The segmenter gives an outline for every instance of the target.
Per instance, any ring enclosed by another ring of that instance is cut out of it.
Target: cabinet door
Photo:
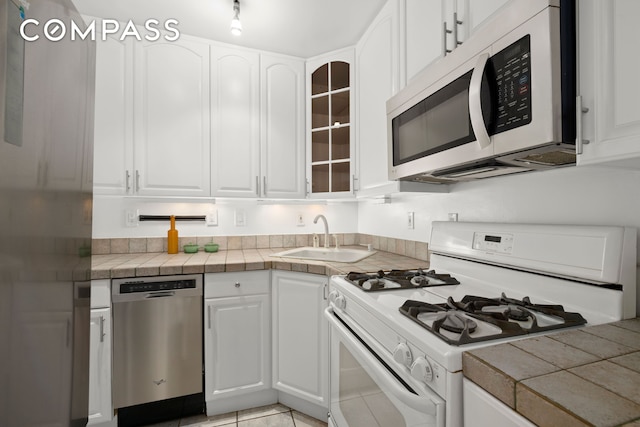
[[[261,55],[261,106],[262,116],[261,154],[262,196],[274,198],[303,198],[305,194],[304,141],[304,68],[303,60],[295,60],[266,55]]]
[[[11,394],[9,398],[9,425],[68,427],[71,408],[72,350],[72,312],[34,312],[18,314],[17,325],[13,332],[17,337],[11,340],[15,345],[12,349],[11,369],[9,375]]]
[[[350,197],[354,195],[355,166],[355,131],[354,127],[355,111],[355,72],[354,68],[355,58],[354,49],[349,48],[307,61],[307,121],[308,125],[307,138],[307,174],[310,186],[308,190],[310,197],[328,198]]]
[[[259,192],[258,188],[260,180],[259,163],[259,125],[259,57],[258,53],[235,49],[212,46],[211,65],[211,96],[212,104],[211,115],[212,125],[211,176],[213,196],[230,197],[257,197]]]
[[[135,146],[134,159],[135,165],[134,180],[138,195],[203,196],[210,196],[210,125],[209,102],[209,44],[187,40],[183,38],[178,42],[136,42],[136,74],[134,90],[136,107],[135,116]]]
[[[358,110],[356,124],[358,131],[358,170],[359,174],[358,191],[363,192],[388,182],[386,100],[392,96],[397,88],[397,69],[395,68],[397,51],[394,45],[395,38],[393,8],[388,6],[383,10],[387,13],[381,13],[356,47],[357,73],[358,88],[357,95]]]
[[[601,164],[636,169],[640,168],[640,87],[634,83],[636,71],[640,65],[639,56],[630,52],[637,50],[636,44],[640,37],[640,27],[637,23],[637,18],[640,14],[640,2],[629,0],[618,0],[603,2],[591,0],[579,1],[579,49],[580,91],[583,106],[590,110],[582,116],[582,138],[591,142],[583,147],[583,154],[578,157],[578,165]]]
[[[93,176],[94,192],[102,194],[131,194],[133,189],[133,43],[128,37],[123,42],[116,37],[108,36],[106,40],[96,43],[96,67],[94,137],[94,171]]]
[[[328,325],[323,315],[323,311],[327,303],[325,297],[327,278],[323,276],[281,271],[273,271],[272,276],[273,344],[273,388],[323,407],[328,407]]]
[[[91,309],[90,338],[90,363],[89,394],[89,425],[110,421],[112,417],[111,384],[111,316],[109,308]]]
[[[414,76],[432,62],[442,56],[444,52],[444,36],[443,17],[444,13],[443,0],[406,0],[401,20],[402,35],[405,47],[404,51],[406,56],[404,61],[405,69],[403,74],[405,78],[402,86],[411,81]]]
[[[235,396],[271,388],[270,357],[270,307],[269,294],[207,299],[205,303],[205,390],[206,401]]]
[[[456,9],[458,14],[458,18],[461,22],[459,30],[459,40],[463,41],[473,36],[474,32],[482,25],[500,8],[511,0],[456,0],[457,4]]]

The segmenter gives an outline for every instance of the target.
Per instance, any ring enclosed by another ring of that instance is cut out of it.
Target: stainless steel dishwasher
[[[113,332],[113,408],[120,408],[202,392],[202,330],[203,282],[202,275],[178,275],[141,278],[118,279],[112,280]]]

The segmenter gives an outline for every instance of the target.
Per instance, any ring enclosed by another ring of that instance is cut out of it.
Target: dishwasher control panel
[[[173,280],[152,282],[146,281],[133,281],[121,283],[119,286],[119,290],[120,294],[143,292],[166,291],[184,289],[192,289],[196,288],[196,279],[187,279],[185,280]]]

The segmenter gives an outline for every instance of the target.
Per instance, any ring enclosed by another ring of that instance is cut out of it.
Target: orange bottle
[[[178,232],[175,227],[175,216],[171,215],[170,217],[171,227],[168,231],[167,244],[168,254],[178,254]]]

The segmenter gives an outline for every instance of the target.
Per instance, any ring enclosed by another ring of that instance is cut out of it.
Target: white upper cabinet
[[[94,162],[93,183],[95,192],[105,194],[132,194],[133,161],[133,44],[130,38],[121,42],[117,36],[111,35],[97,42],[96,61],[95,110],[94,127]]]
[[[304,61],[297,59],[261,54],[261,156],[262,196],[272,198],[305,198],[305,171],[304,92]]]
[[[209,160],[210,156],[209,69],[209,44],[188,40],[183,36],[178,42],[136,42],[136,63],[134,81],[135,131],[134,158],[135,164],[134,181],[137,194],[148,195],[210,196]]]
[[[400,52],[407,57],[400,63],[405,67],[401,74],[401,86],[403,87],[420,71],[434,61],[452,51],[466,40],[491,16],[510,0],[400,0],[401,36],[405,49]]]
[[[396,17],[391,3],[388,2],[364,35],[356,47],[357,81],[358,86],[357,95],[357,118],[356,122],[358,145],[358,194],[364,194],[384,184],[389,183],[387,164],[387,139],[386,102],[397,90],[398,81],[397,58],[398,53],[396,36]]]
[[[138,41],[127,38],[122,42],[117,34],[97,41],[94,140],[94,191],[99,194],[154,196],[210,196],[210,180],[209,45],[183,37],[177,42],[158,41],[154,42]]]
[[[211,170],[212,192],[215,197],[254,197],[258,195],[258,186],[260,181],[259,162],[260,157],[259,132],[260,101],[259,96],[259,54],[251,51],[212,46],[211,63],[211,121],[212,125],[211,150]]]
[[[354,195],[355,166],[355,141],[354,120],[355,90],[354,49],[345,49],[308,60],[306,65],[307,91],[309,95],[307,101],[307,174],[309,181],[309,197],[331,198],[350,197]]]
[[[601,164],[618,167],[640,169],[640,86],[634,83],[636,79],[636,71],[640,65],[640,60],[636,52],[640,34],[637,18],[640,14],[640,2],[633,0],[616,0],[606,1],[582,0],[578,2],[579,26],[579,92],[582,98],[582,107],[589,110],[582,115],[582,127],[578,129],[578,139],[590,141],[582,147],[583,153],[578,156],[578,165]]]

